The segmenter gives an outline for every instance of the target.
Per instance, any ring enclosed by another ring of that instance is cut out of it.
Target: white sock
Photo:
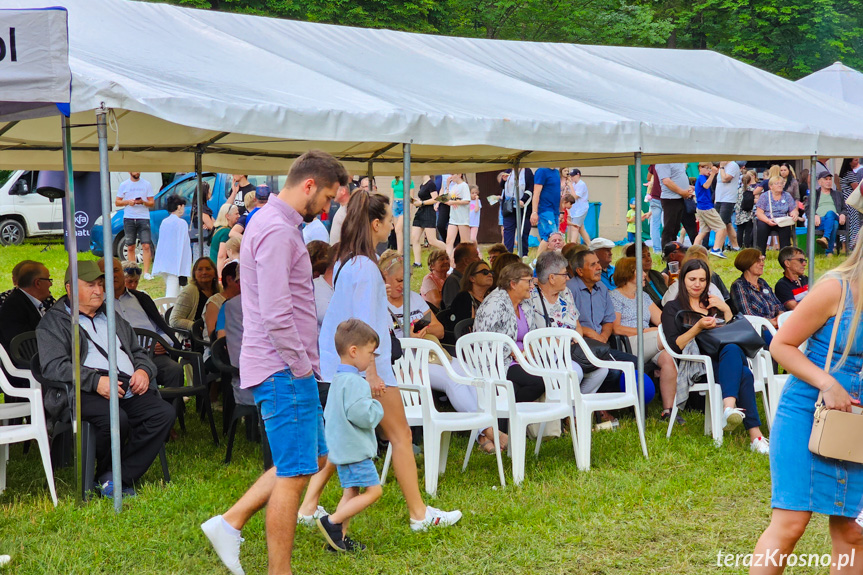
[[[223,529],[229,534],[233,536],[240,536],[241,531],[236,529],[232,526],[221,516],[220,517]]]

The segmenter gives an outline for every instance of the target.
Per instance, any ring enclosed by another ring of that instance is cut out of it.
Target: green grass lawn
[[[316,532],[298,528],[294,558],[295,573],[422,574],[511,574],[745,573],[745,568],[717,567],[717,553],[748,554],[770,519],[770,479],[768,458],[751,453],[742,431],[729,435],[718,450],[703,432],[703,415],[692,412],[683,413],[687,420],[667,441],[655,401],[648,409],[647,436],[649,459],[642,458],[633,417],[624,414],[619,432],[593,433],[592,470],[577,471],[569,435],[545,441],[538,460],[528,450],[525,482],[519,487],[511,485],[511,460],[504,458],[508,486],[499,487],[494,457],[475,451],[466,474],[460,472],[467,436],[454,437],[447,467],[432,505],[464,511],[464,518],[457,526],[420,535],[409,531],[407,511],[392,472],[382,499],[352,522],[352,536],[370,546],[361,556],[334,556],[323,550],[323,538]],[[111,500],[96,500],[84,505],[76,503],[74,470],[62,469],[55,475],[61,504],[55,509],[51,506],[37,449],[24,456],[21,446],[11,448],[6,492],[0,495],[0,554],[12,554],[13,562],[1,572],[29,574],[54,573],[226,573],[197,525],[231,505],[262,472],[260,446],[248,443],[239,431],[231,466],[223,465],[224,445],[215,448],[205,427],[193,415],[187,417],[188,433],[166,447],[173,481],[162,485],[158,463],[148,473],[137,498],[125,502],[122,514],[114,514]],[[54,278],[63,278],[66,257],[61,245],[30,244],[0,249],[0,290],[10,287],[9,270],[21,258],[44,260]],[[266,572],[266,545],[263,513],[246,526],[241,558],[247,574]],[[830,553],[826,519],[816,516],[797,549],[801,553]],[[331,481],[321,503],[328,509],[334,508],[341,494],[337,481]],[[727,284],[739,275],[730,261],[713,261]],[[772,284],[778,277],[774,251],[769,255],[767,280]],[[141,282],[152,296],[162,295],[162,281]],[[817,260],[820,273],[842,260]],[[788,573],[827,573],[827,569],[803,568]],[[417,288],[422,274],[415,274],[411,283]],[[422,475],[423,455],[416,460]],[[61,280],[54,284],[58,296]]]

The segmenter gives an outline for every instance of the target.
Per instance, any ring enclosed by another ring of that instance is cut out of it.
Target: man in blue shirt
[[[587,250],[574,255],[573,268],[575,276],[566,283],[573,295],[576,307],[579,313],[578,321],[583,330],[584,337],[605,343],[609,342],[616,314],[609,290],[601,281],[601,266],[598,258],[594,252]],[[610,370],[601,390],[610,391],[620,391],[620,370]],[[613,348],[609,354],[614,360],[631,362],[637,368],[637,356]],[[653,381],[645,374],[645,397],[653,396]]]
[[[713,196],[711,188],[720,169],[709,162],[701,162],[699,166],[699,174],[695,184],[695,190],[697,205],[696,218],[700,225],[699,232],[694,241],[693,245],[700,245],[711,230],[715,232],[714,248],[709,252],[713,255],[725,259],[722,248],[725,242],[726,232],[726,227],[720,215],[714,207]]]
[[[537,226],[540,238],[540,245],[537,252],[537,256],[546,250],[548,237],[554,231],[558,229],[559,221],[561,193],[560,170],[553,168],[538,168],[534,175],[534,190],[532,204],[536,206],[530,220],[533,226]]]
[[[616,268],[611,264],[613,256],[612,251],[614,247],[614,243],[606,238],[594,238],[589,245],[589,249],[594,252],[599,262],[601,270],[601,281],[609,290],[613,290],[617,288],[612,277]]]

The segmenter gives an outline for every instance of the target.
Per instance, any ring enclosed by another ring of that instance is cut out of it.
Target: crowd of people
[[[797,202],[813,197],[828,253],[835,248],[836,226],[853,221],[827,170],[818,173],[819,188],[805,197],[787,163],[759,183],[736,162],[702,163],[693,187],[682,163],[651,166],[649,221],[661,212],[664,270],[654,270],[650,244],[624,246],[623,257],[613,262],[614,241],[588,237],[583,227],[588,194],[578,169],[501,172],[500,222],[503,242],[489,247],[485,261],[475,238],[482,203],[463,175],[425,176],[418,192],[394,179],[395,200],[374,192],[374,181],[364,177],[354,188],[344,167],[327,153],[312,151],[296,159],[280,192],[235,175],[228,200],[213,221],[209,255],[192,262],[182,197],[168,198],[169,215],[160,226],[160,249],[152,263],[152,273],[163,276],[175,305],[166,318],[137,283],[150,272],[131,262],[79,260],[77,282],[81,325],[82,417],[96,428],[97,489],[108,497],[118,488],[129,497],[169,436],[177,413],[159,397],[158,388],[184,385],[184,370],[169,351],[182,346],[180,335],[202,321],[205,339],[225,337],[230,358],[241,374],[231,383],[236,403],[258,406],[275,464],[231,507],[200,526],[231,573],[243,573],[239,558],[242,528],[265,505],[270,569],[289,573],[295,526],[317,526],[333,552],[362,550],[364,545],[348,536],[348,521],[377,500],[383,492],[372,460],[378,453],[377,434],[391,444],[394,469],[414,532],[456,524],[463,514],[428,506],[420,491],[412,440],[392,364],[400,356],[399,338],[422,338],[438,343],[442,355],[464,329],[508,335],[520,350],[529,331],[550,327],[574,329],[598,358],[635,364],[636,332],[644,332],[644,397],[649,402],[658,394],[662,422],[687,401],[689,387],[705,380],[705,373],[671,354],[699,354],[699,336],[741,314],[763,317],[777,327],[780,315],[823,297],[836,307],[841,289],[820,284],[809,294],[805,253],[791,244],[783,218],[797,219],[802,212]],[[65,277],[66,296],[52,300],[50,272],[42,263],[27,260],[13,268],[14,289],[0,295],[0,343],[8,349],[15,335],[36,331],[42,375],[55,381],[72,382],[70,272]],[[722,429],[745,428],[752,451],[776,459],[777,443],[784,457],[802,457],[792,439],[792,422],[808,419],[781,402],[776,430],[783,416],[787,436],[771,445],[762,433],[753,374],[742,346],[728,342],[711,357],[722,395]],[[847,407],[858,392],[850,378],[828,379],[813,373],[810,359],[792,352],[808,336],[823,340],[829,309],[816,318],[793,319],[802,329],[797,335],[762,333],[775,358],[813,384],[795,387],[801,403],[821,387],[830,406]],[[419,293],[412,291],[404,275],[406,245],[381,251],[403,219],[405,200],[417,207],[412,225],[414,249],[424,234],[431,248]],[[115,486],[111,470],[106,347],[118,348],[123,484]],[[596,366],[574,351],[571,366],[583,394],[621,391],[625,383],[620,371]],[[429,362],[428,382],[458,412],[478,412],[477,388],[453,382],[441,364]],[[516,229],[510,209],[516,201],[534,207],[525,222],[539,228],[541,243],[532,266],[512,252]],[[507,354],[507,372],[518,402],[541,401],[546,385]],[[786,498],[775,477],[792,477],[795,482],[787,513],[799,513],[805,478],[785,462],[774,464],[774,503],[782,510]],[[805,518],[776,512],[762,544],[789,543]],[[723,257],[726,237],[735,251],[734,265],[741,275],[728,288],[711,267],[711,256]],[[856,284],[849,280],[862,264],[857,250],[839,270],[850,296],[845,309],[859,324]],[[765,253],[771,230],[778,233],[781,279],[772,287],[764,279]],[[106,341],[104,274],[114,277],[117,342]],[[508,445],[506,430],[479,429],[478,447],[490,454]],[[319,505],[321,493],[336,473],[344,494],[332,515]],[[116,200],[128,208],[148,206],[151,191],[125,186]],[[844,327],[840,339],[849,367],[859,363],[856,335]],[[161,338],[151,354],[138,344],[134,330],[149,330]],[[621,413],[599,412],[596,429],[616,428]],[[326,229],[318,216],[334,204],[339,206]],[[131,220],[126,231],[144,237],[149,227]],[[681,225],[694,241],[687,250],[677,236]],[[710,249],[700,245],[709,230],[716,238]],[[747,211],[753,215],[749,232],[739,216]],[[809,510],[843,515],[819,504]],[[447,212],[445,232],[439,236],[442,210]],[[641,257],[643,277],[636,277],[637,257]],[[562,433],[551,425],[546,434]]]

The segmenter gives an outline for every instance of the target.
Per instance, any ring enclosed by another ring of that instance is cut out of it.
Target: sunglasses
[[[487,276],[487,275],[491,275],[493,273],[488,269],[484,269],[475,272],[471,275],[477,275],[479,274]]]
[[[123,270],[126,275],[141,275],[143,271],[139,268],[133,267],[127,267],[129,268],[124,268]]]

